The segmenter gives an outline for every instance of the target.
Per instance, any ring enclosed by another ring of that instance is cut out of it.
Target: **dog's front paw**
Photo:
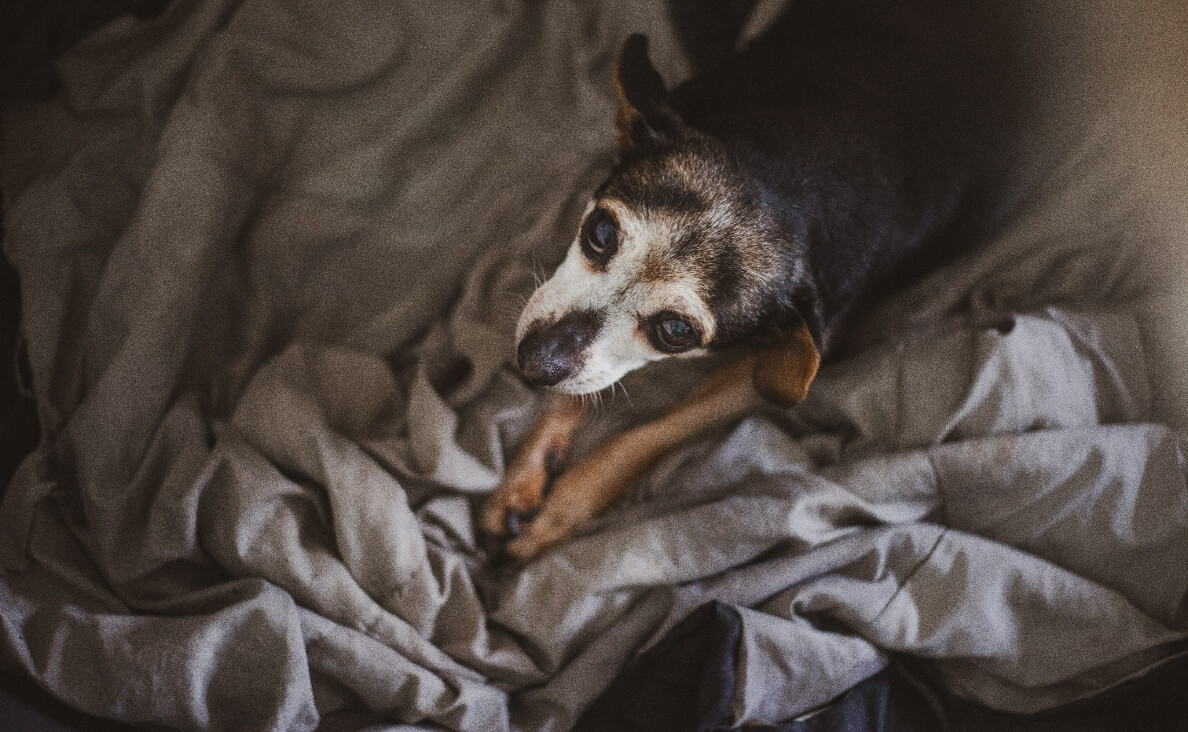
[[[507,471],[499,487],[493,492],[484,505],[480,520],[481,527],[487,534],[497,537],[518,537],[525,525],[536,518],[550,482],[557,470],[559,456],[556,451],[548,451],[540,454],[526,453],[519,455]]]
[[[523,526],[521,534],[507,543],[505,550],[508,556],[524,561],[531,560],[547,549],[560,542],[569,535],[579,522],[557,510],[551,510],[547,502],[544,509],[528,523]]]
[[[569,536],[576,527],[600,514],[630,485],[638,473],[632,460],[619,460],[622,456],[613,444],[593,456],[587,458],[567,470],[556,479],[538,515],[528,523],[521,525],[521,535],[508,543],[506,547],[507,554],[521,560],[531,559]]]

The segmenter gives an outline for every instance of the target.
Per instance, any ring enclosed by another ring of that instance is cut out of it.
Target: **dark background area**
[[[61,88],[51,62],[76,42],[118,16],[131,13],[140,17],[152,17],[164,9],[168,0],[6,0],[0,3],[0,110],[21,99],[48,100]],[[6,257],[0,257],[0,497],[22,459],[37,446],[39,427],[34,401],[27,395],[31,379],[20,336],[20,301],[18,276]],[[125,730],[133,728],[87,715],[64,706],[31,681],[8,673],[0,673],[0,728],[7,730],[96,730]],[[4,234],[3,211],[7,203],[0,198],[0,239]]]

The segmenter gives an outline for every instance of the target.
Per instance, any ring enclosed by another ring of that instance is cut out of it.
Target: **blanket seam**
[[[924,565],[928,563],[939,547],[942,541],[949,532],[950,528],[939,526],[940,531],[931,547],[902,580],[896,589],[876,615],[870,620],[871,624],[877,623],[915,575]]]

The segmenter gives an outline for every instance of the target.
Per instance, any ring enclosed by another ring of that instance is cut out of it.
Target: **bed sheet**
[[[1188,545],[1186,227],[1184,19],[1174,4],[1088,3],[1021,10],[1046,56],[1045,126],[1064,141],[1058,163],[1041,171],[1009,226],[981,253],[938,272],[863,317],[848,355],[823,369],[806,402],[793,410],[766,409],[670,453],[619,503],[566,544],[523,567],[491,567],[476,538],[475,513],[542,405],[510,364],[515,317],[536,280],[559,260],[590,192],[611,165],[611,56],[628,31],[648,32],[656,62],[670,81],[691,71],[662,3],[178,1],[152,23],[117,22],[96,34],[60,61],[66,91],[57,101],[11,108],[3,121],[4,250],[21,275],[23,319],[44,439],[10,484],[0,514],[0,659],[69,704],[99,716],[184,729],[432,728],[566,730],[633,658],[706,601],[737,606],[743,621],[731,723],[781,721],[807,712],[880,670],[894,652],[928,659],[954,693],[1001,710],[1032,712],[1086,696],[1162,663],[1188,632]],[[634,374],[579,432],[574,453],[661,411],[709,366],[667,363]]]

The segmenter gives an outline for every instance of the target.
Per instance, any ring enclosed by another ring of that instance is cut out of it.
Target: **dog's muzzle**
[[[518,364],[525,378],[532,384],[538,386],[553,386],[569,378],[580,371],[586,359],[588,346],[595,340],[602,326],[603,318],[600,313],[589,309],[570,313],[554,323],[532,323],[518,347]]]

